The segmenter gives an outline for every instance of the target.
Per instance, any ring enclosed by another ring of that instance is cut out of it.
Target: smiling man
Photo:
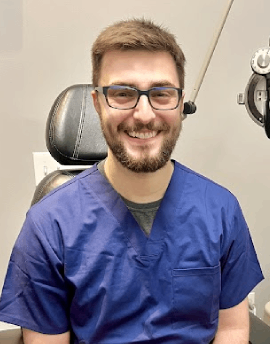
[[[109,146],[108,165],[112,164],[116,159],[120,164],[119,168],[124,167],[133,172],[141,173],[154,172],[164,167],[168,162],[179,135],[181,127],[181,113],[183,109],[183,92],[180,86],[175,63],[172,56],[167,52],[155,52],[139,50],[137,51],[110,51],[105,54],[102,63],[100,79],[99,84],[104,85],[110,85],[110,88],[96,87],[97,91],[106,95],[100,99],[96,93],[93,94],[96,109],[100,115],[103,132]],[[144,94],[139,90],[150,90]]]
[[[173,35],[150,21],[134,19],[117,23],[104,30],[94,43],[92,53],[94,90],[92,94],[95,107],[100,119],[103,132],[109,148],[107,158],[62,186],[31,208],[13,251],[0,304],[0,319],[23,327],[24,344],[126,344],[130,343],[179,344],[248,344],[249,324],[247,295],[263,278],[246,223],[237,200],[229,191],[170,158],[181,131],[184,93],[184,56]]]

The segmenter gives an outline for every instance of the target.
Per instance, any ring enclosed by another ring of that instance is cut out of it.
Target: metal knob
[[[270,63],[270,59],[269,55],[265,54],[261,55],[258,58],[257,62],[260,68],[264,68],[268,67]]]

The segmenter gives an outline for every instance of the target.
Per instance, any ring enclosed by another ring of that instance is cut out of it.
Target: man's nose
[[[141,95],[136,107],[135,106],[133,117],[137,120],[143,123],[148,123],[153,120],[156,116],[150,104],[147,96],[145,95]]]

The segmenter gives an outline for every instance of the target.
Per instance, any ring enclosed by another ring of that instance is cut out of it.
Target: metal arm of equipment
[[[222,31],[226,21],[232,5],[234,0],[229,0],[221,19],[221,21],[214,35],[208,51],[207,53],[199,74],[192,91],[190,98],[190,100],[184,104],[184,118],[186,118],[188,114],[195,113],[196,109],[195,101],[198,93],[202,84],[204,78],[209,65],[217,44]]]

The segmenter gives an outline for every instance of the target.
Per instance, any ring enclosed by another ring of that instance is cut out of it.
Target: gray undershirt
[[[162,200],[162,199],[159,200],[154,202],[146,203],[136,203],[126,199],[123,196],[119,195],[125,203],[127,207],[139,225],[142,230],[143,230],[148,237],[150,234],[155,217],[157,211],[159,207]],[[97,165],[99,171],[107,180],[109,182],[107,177],[106,176],[104,168],[105,159]]]

